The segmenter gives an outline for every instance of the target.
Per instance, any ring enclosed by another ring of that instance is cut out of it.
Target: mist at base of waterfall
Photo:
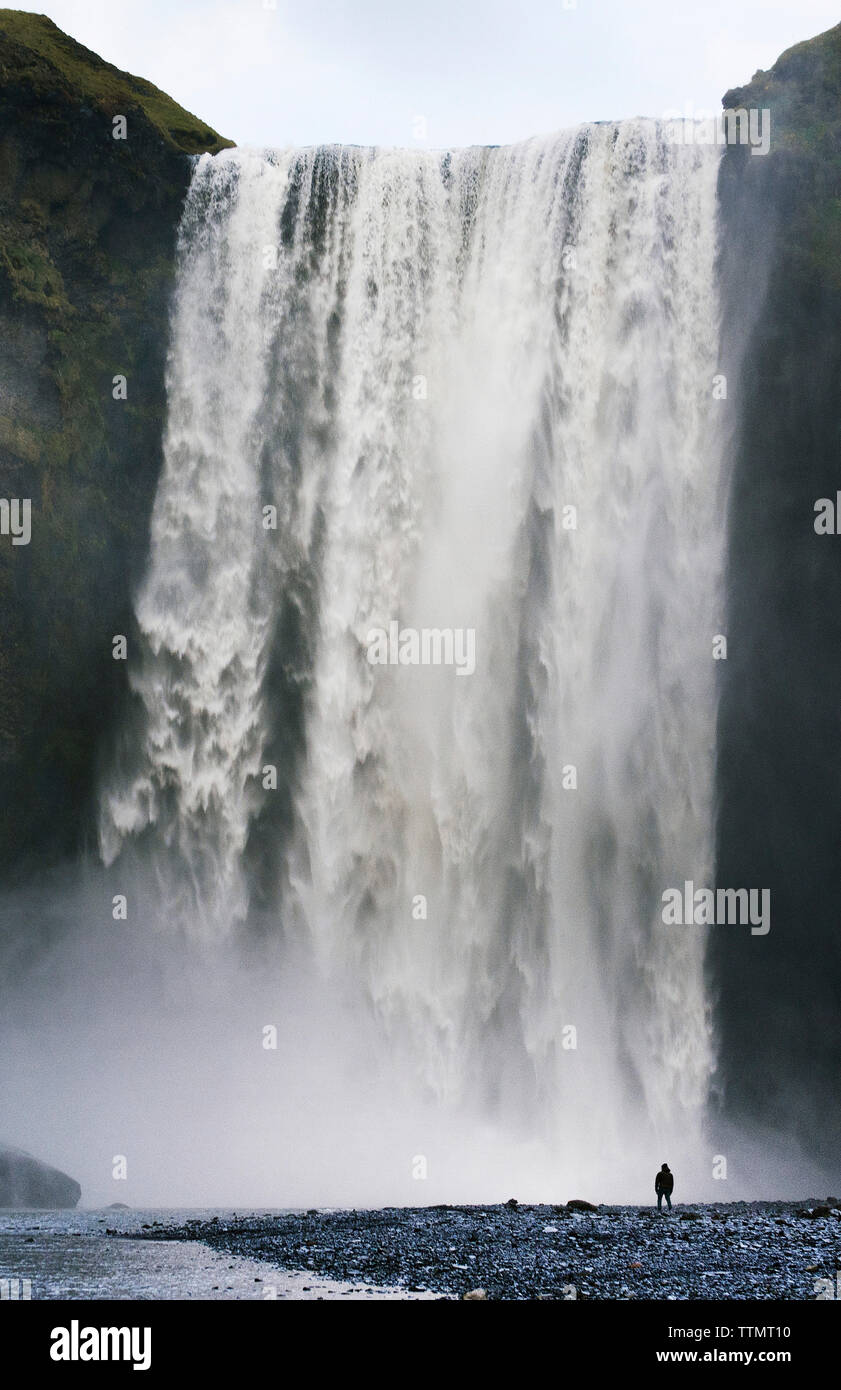
[[[2,902],[3,926],[39,923],[54,939],[29,960],[6,957],[0,1013],[0,1093],[3,1097],[3,1138],[68,1171],[83,1185],[82,1205],[179,1206],[366,1207],[519,1201],[553,1203],[580,1196],[595,1202],[649,1204],[655,1170],[666,1160],[677,1175],[676,1197],[683,1201],[778,1199],[831,1189],[832,1177],[814,1168],[780,1137],[744,1133],[731,1124],[709,1122],[702,1141],[630,1130],[619,1149],[588,1150],[580,1137],[592,1131],[592,1113],[579,1121],[574,1109],[553,1126],[551,1114],[523,1108],[518,1125],[477,1087],[474,1097],[434,1097],[356,992],[321,980],[311,961],[281,962],[267,944],[235,945],[208,960],[193,945],[166,938],[159,925],[111,922],[107,879],[94,868],[80,882],[54,881]],[[264,1049],[264,1028],[277,1026],[277,1049]],[[727,1157],[726,1181],[713,1179],[714,1160]],[[126,1179],[111,1176],[120,1157],[126,1161]]]

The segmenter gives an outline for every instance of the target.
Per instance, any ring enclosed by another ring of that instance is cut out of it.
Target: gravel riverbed
[[[652,1208],[605,1206],[583,1211],[567,1206],[514,1204],[354,1210],[317,1210],[189,1219],[177,1226],[158,1223],[134,1232],[135,1238],[203,1242],[217,1252],[355,1286],[380,1285],[456,1299],[482,1289],[489,1299],[764,1299],[815,1300],[821,1279],[834,1279],[841,1262],[841,1205],[832,1197],[803,1201],[678,1205],[663,1215]]]

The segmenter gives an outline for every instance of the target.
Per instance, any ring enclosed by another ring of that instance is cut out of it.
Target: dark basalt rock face
[[[39,1208],[44,1209],[75,1208],[81,1195],[81,1187],[73,1178],[19,1149],[0,1144],[0,1208]]]
[[[721,168],[722,262],[731,418],[734,440],[726,627],[729,659],[722,663],[718,753],[717,881],[721,886],[770,888],[772,929],[765,939],[723,927],[712,928],[710,964],[716,995],[723,1103],[734,1118],[753,1117],[777,1134],[793,1133],[812,1156],[836,1173],[841,1135],[841,930],[841,537],[815,534],[815,503],[841,489],[841,25],[785,53],[770,72],[758,72],[749,86],[726,93],[724,106],[771,109],[771,149],[763,158],[728,146]]]
[[[13,548],[10,536],[0,536],[0,867],[23,877],[46,861],[78,853],[89,834],[97,748],[125,682],[125,665],[111,659],[111,635],[132,632],[131,590],[144,562],[149,516],[160,466],[168,311],[176,230],[191,171],[191,156],[230,145],[149,83],[120,72],[63,34],[45,17],[0,9],[0,498],[32,499],[32,542]],[[113,377],[127,377],[127,400],[113,399]],[[126,140],[113,138],[113,116],[126,117]]]

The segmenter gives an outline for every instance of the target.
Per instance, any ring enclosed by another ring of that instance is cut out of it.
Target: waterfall
[[[197,161],[181,226],[170,345],[165,453],[129,671],[135,707],[101,796],[102,858],[142,865],[169,930],[199,937],[205,950],[256,923],[278,958],[308,956],[318,977],[343,981],[373,1022],[396,1075],[455,1110],[467,1107],[590,1156],[620,1154],[629,1134],[687,1142],[699,1134],[715,1056],[705,986],[703,928],[663,926],[660,897],[667,886],[711,882],[716,678],[711,644],[722,623],[723,453],[712,388],[717,366],[716,149],[672,144],[656,121],[593,125],[510,147],[441,152],[348,148],[225,153]],[[371,632],[473,633],[476,667],[371,660]]]

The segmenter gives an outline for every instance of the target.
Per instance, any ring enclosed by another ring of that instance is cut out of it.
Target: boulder
[[[71,1177],[17,1148],[0,1144],[0,1208],[72,1208],[76,1206],[81,1195],[80,1185]]]
[[[487,1292],[482,1288],[477,1288],[467,1292],[462,1297],[462,1301],[487,1301]]]
[[[573,1210],[594,1212],[598,1210],[598,1206],[584,1199],[572,1199],[567,1202],[567,1208]]]

